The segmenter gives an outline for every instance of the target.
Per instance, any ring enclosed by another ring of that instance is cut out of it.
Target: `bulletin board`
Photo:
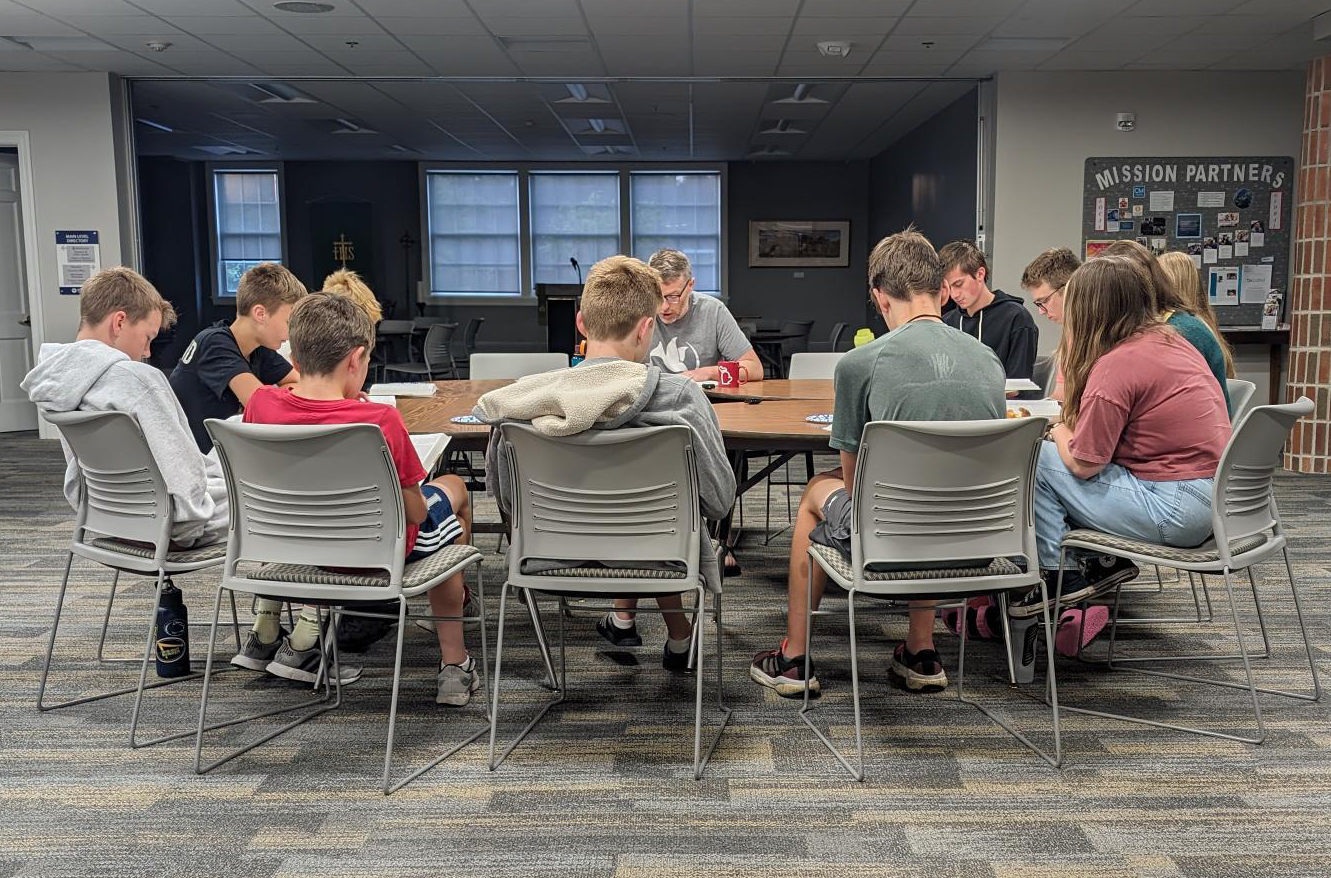
[[[1221,326],[1259,326],[1271,290],[1288,297],[1294,164],[1291,157],[1209,157],[1094,157],[1086,159],[1083,210],[1083,258],[1089,258],[1117,239],[1134,239],[1156,253],[1179,249],[1191,255]]]

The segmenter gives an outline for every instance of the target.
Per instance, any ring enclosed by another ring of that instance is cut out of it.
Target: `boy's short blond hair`
[[[597,262],[589,271],[583,291],[580,310],[588,336],[593,340],[614,341],[627,337],[642,319],[656,316],[663,304],[661,288],[662,278],[658,271],[638,259],[622,255],[615,255]]]
[[[912,296],[928,294],[940,295],[943,273],[938,254],[925,236],[910,226],[904,230],[884,238],[875,245],[868,259],[868,280],[870,287],[900,301],[909,301]]]
[[[312,375],[329,375],[356,347],[365,347],[367,357],[373,349],[375,338],[374,326],[366,312],[348,296],[332,292],[320,292],[303,297],[293,308],[289,321],[289,338],[293,359],[302,373]]]
[[[262,305],[270,313],[276,311],[283,305],[293,305],[307,294],[307,289],[299,279],[280,263],[264,262],[252,267],[244,273],[238,283],[236,301],[238,316],[248,316],[256,305]]]
[[[323,282],[322,291],[339,293],[348,297],[365,311],[373,323],[378,323],[382,318],[382,308],[376,296],[357,272],[344,268],[329,274]]]
[[[123,310],[131,322],[138,322],[146,318],[154,311],[160,312],[162,317],[161,330],[167,330],[176,323],[177,315],[173,305],[163,298],[153,284],[133,269],[121,266],[100,270],[82,285],[80,296],[80,321],[82,326],[91,328],[99,324],[109,316]]]

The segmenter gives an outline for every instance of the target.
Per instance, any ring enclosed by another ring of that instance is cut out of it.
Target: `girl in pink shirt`
[[[1051,597],[1057,582],[1061,539],[1072,528],[1083,527],[1166,545],[1191,548],[1211,537],[1211,495],[1213,478],[1231,430],[1225,400],[1203,356],[1160,319],[1151,278],[1128,257],[1110,256],[1090,260],[1073,274],[1065,291],[1065,331],[1060,350],[1066,390],[1062,422],[1052,429],[1038,460],[1034,500],[1039,563]],[[1139,571],[1130,561],[1100,556],[1063,571],[1062,601],[1079,603],[1135,577]],[[1037,615],[1042,607],[1038,590],[1012,606],[1013,617]]]

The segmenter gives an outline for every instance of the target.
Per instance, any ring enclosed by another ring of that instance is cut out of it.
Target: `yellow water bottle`
[[[854,346],[859,347],[875,340],[875,336],[872,330],[866,327],[858,329],[854,337]]]

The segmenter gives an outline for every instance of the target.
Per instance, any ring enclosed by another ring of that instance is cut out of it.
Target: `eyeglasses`
[[[679,303],[688,293],[693,282],[690,278],[678,292],[671,294],[663,294],[663,300],[668,304],[673,305]]]
[[[1042,299],[1032,299],[1032,302],[1039,311],[1044,314],[1048,315],[1048,304],[1052,299],[1063,291],[1065,284],[1056,288],[1047,296]]]

